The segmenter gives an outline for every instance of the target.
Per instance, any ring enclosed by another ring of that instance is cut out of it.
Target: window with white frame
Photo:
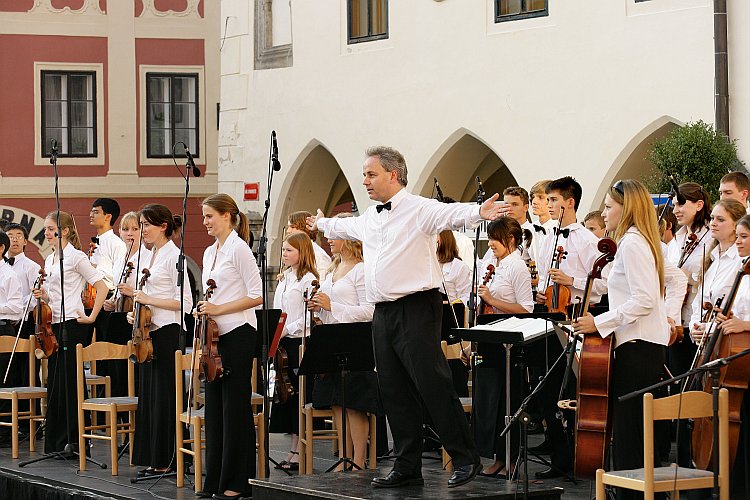
[[[94,72],[57,71],[41,71],[41,133],[41,150],[44,157],[50,157],[50,145],[53,138],[57,143],[59,157],[97,157],[96,77]]]
[[[173,145],[179,142],[184,142],[195,156],[200,156],[198,108],[198,74],[182,73],[146,73],[147,135],[147,158],[163,158],[172,156]],[[182,152],[181,147],[176,150]]]

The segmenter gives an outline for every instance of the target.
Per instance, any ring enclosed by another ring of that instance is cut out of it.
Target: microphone
[[[444,196],[442,191],[439,185],[438,181],[436,177],[433,177],[437,195],[437,200],[441,202],[444,202]]]
[[[189,150],[189,148],[183,142],[183,145],[187,159],[188,163],[192,168],[192,170],[194,177],[200,177],[201,173],[199,169],[195,165],[193,157]]]
[[[485,195],[486,194],[479,176],[476,176],[477,190],[477,195],[483,199],[484,199]]]
[[[275,129],[273,130],[271,135],[272,143],[272,154],[271,158],[273,170],[280,171],[281,165],[278,159],[278,148]]]
[[[668,177],[672,188],[672,193],[671,193],[680,205],[684,204],[686,201],[685,197],[681,194],[680,194],[678,185],[673,175],[669,173]]]

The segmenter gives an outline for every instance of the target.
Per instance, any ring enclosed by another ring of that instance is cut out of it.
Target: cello
[[[93,284],[87,283],[82,293],[82,299],[83,305],[85,309],[92,309],[95,303],[96,295],[96,290]],[[97,247],[95,242],[95,238],[94,237],[89,245],[88,259],[90,260],[93,254]]]
[[[729,448],[730,470],[736,456],[741,426],[740,412],[750,376],[750,359],[743,355],[720,369],[719,388],[728,388],[729,396]],[[703,364],[719,358],[724,358],[750,348],[750,332],[724,334],[720,326],[710,337],[702,360]],[[695,419],[692,437],[693,459],[697,468],[711,470],[713,465],[713,455],[716,451],[713,441],[713,418]],[[728,318],[744,275],[750,274],[750,257],[743,262],[742,268],[737,272],[730,290],[724,299],[722,314]],[[712,393],[712,380],[708,376],[703,385],[703,391]]]
[[[58,351],[59,347],[56,336],[52,330],[51,324],[52,320],[52,312],[50,306],[39,297],[33,312],[35,320],[35,330],[34,334],[36,342],[36,346],[35,355],[37,359],[49,358],[50,356]],[[47,275],[44,269],[39,269],[39,275],[37,289],[41,288]]]
[[[562,409],[576,411],[574,473],[577,478],[594,477],[596,470],[603,467],[606,450],[610,442],[611,424],[609,413],[609,397],[610,375],[613,353],[613,334],[603,338],[597,334],[583,336],[579,362],[578,384],[577,391],[578,399],[574,401],[559,401],[558,406]],[[613,261],[617,248],[615,241],[609,238],[601,238],[596,247],[602,253],[595,261],[588,275],[580,308],[580,316],[587,313],[594,280],[601,278],[602,269],[609,263]]]
[[[130,355],[129,360],[134,363],[147,363],[151,361],[153,357],[153,344],[150,336],[151,314],[151,309],[147,306],[140,303],[134,300],[133,315],[133,323],[132,338],[133,354]],[[138,284],[137,290],[141,290],[150,276],[149,270],[145,268],[141,271],[143,275]]]
[[[195,329],[200,342],[201,350],[199,364],[199,380],[202,382],[212,382],[229,372],[223,366],[221,356],[218,351],[219,331],[216,321],[205,314],[200,314],[197,319]],[[203,301],[209,301],[215,289],[217,288],[216,283],[212,278],[206,281],[207,287]]]

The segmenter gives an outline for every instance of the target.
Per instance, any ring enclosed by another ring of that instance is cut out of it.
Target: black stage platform
[[[484,477],[478,477],[469,484],[454,488],[447,488],[447,479],[451,476],[447,472],[435,470],[423,470],[424,486],[412,486],[403,488],[385,489],[374,488],[369,485],[374,476],[387,472],[390,468],[378,471],[367,470],[344,473],[318,474],[308,476],[276,477],[268,481],[252,479],[254,500],[286,500],[331,499],[343,500],[370,499],[394,500],[399,499],[428,499],[432,500],[453,499],[507,499],[522,498],[522,486]],[[559,500],[563,492],[563,488],[541,487],[530,484],[529,497],[538,500]]]

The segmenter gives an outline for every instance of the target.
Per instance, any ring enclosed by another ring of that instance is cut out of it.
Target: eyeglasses
[[[8,235],[10,241],[21,241],[25,238],[21,235],[22,236],[18,236]]]
[[[620,180],[612,186],[612,189],[616,191],[621,195],[624,196],[623,182],[624,181]]]

